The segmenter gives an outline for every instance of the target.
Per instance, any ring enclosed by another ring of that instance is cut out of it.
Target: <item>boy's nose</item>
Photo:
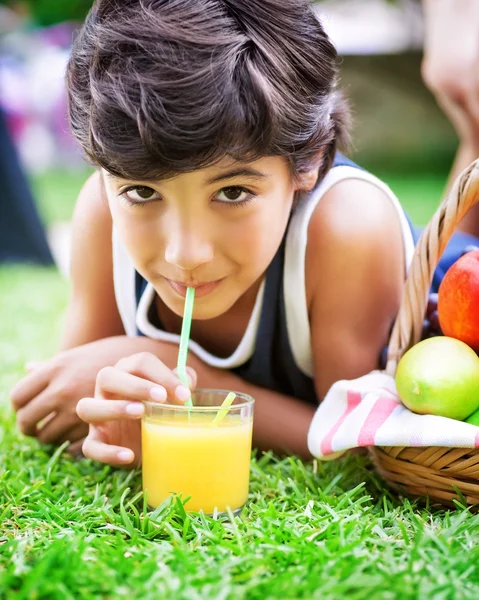
[[[182,234],[171,232],[166,245],[165,258],[167,262],[183,270],[191,271],[203,264],[210,262],[213,258],[214,254],[213,245],[211,241],[202,236],[197,232]]]

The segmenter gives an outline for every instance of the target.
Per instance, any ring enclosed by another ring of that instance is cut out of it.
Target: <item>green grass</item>
[[[416,506],[388,491],[374,473],[366,457],[355,456],[329,463],[305,464],[294,458],[280,459],[270,455],[257,456],[253,461],[249,503],[241,516],[220,521],[194,514],[188,515],[179,501],[150,513],[143,504],[140,473],[120,471],[84,460],[79,461],[18,434],[8,403],[8,389],[22,374],[25,360],[46,358],[57,346],[61,315],[67,299],[67,283],[53,270],[18,267],[0,269],[0,547],[0,598],[7,600],[159,599],[190,600],[340,599],[357,600],[395,599],[476,600],[479,596],[479,517],[462,508],[452,512]]]
[[[443,176],[435,173],[415,174],[409,175],[403,174],[386,173],[377,175],[389,185],[400,201],[405,210],[415,225],[425,225],[429,221],[442,199],[446,182],[446,175]]]

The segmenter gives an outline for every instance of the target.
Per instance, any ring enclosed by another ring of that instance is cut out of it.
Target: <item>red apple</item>
[[[438,313],[440,326],[444,335],[463,341],[477,352],[479,351],[479,250],[466,253],[454,263],[447,272],[439,288],[438,299]]]

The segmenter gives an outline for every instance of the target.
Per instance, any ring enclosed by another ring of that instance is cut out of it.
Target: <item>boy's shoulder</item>
[[[111,214],[109,209],[107,197],[102,174],[99,170],[95,170],[86,180],[81,189],[76,202],[75,209],[76,213],[81,212],[89,215],[94,218],[102,218],[102,220],[111,221]]]
[[[350,176],[336,181],[327,189],[316,204],[312,212],[308,227],[308,243],[314,243],[321,237],[326,235],[329,239],[344,243],[351,239],[356,241],[366,234],[380,233],[387,227],[389,218],[397,218],[398,212],[390,194],[373,180],[362,176],[364,172],[357,169],[358,177]]]
[[[72,225],[71,272],[73,280],[92,278],[96,272],[100,278],[110,278],[112,266],[112,219],[101,173],[96,171],[85,182],[78,196],[73,216]]]
[[[402,227],[399,216],[398,208],[387,191],[372,180],[358,176],[358,178],[350,177],[337,181],[328,189],[314,207],[308,224],[305,263],[305,274],[308,305],[312,302],[317,285],[322,287],[327,279],[327,273],[333,274],[335,278],[347,277],[352,269],[360,269],[370,261],[390,260],[402,262],[404,256]]]

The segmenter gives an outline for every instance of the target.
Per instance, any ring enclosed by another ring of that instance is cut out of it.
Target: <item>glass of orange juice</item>
[[[231,406],[220,408],[229,391],[211,389],[198,389],[192,393],[193,407],[145,402],[145,411],[142,421],[142,471],[143,489],[147,494],[148,505],[154,508],[174,494],[181,495],[183,500],[189,497],[185,505],[187,511],[202,511],[207,514],[222,514],[229,508],[233,512],[240,512],[248,497],[250,464],[252,441],[253,411],[254,398],[238,392]]]

